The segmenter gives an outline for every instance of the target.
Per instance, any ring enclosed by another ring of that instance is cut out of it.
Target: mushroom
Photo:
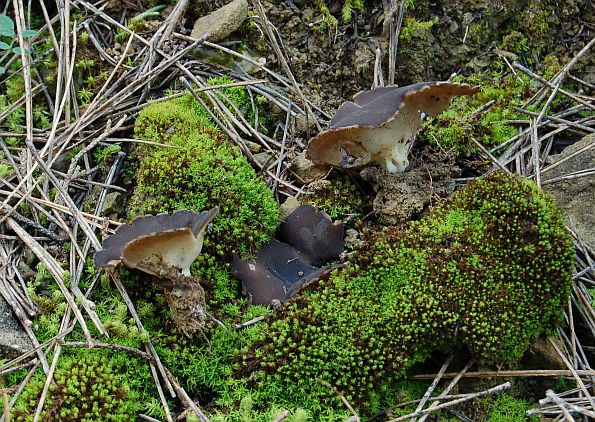
[[[232,262],[232,274],[242,280],[242,285],[244,290],[254,304],[262,304],[269,305],[275,300],[283,302],[290,298],[289,291],[296,291],[305,284],[317,279],[319,275],[325,271],[310,265],[296,249],[285,243],[273,239],[265,245],[253,260],[243,261],[235,256]]]
[[[173,318],[182,333],[189,335],[203,328],[207,316],[204,290],[197,279],[190,274],[190,266],[201,252],[206,228],[218,213],[218,207],[201,213],[184,210],[175,212],[171,215],[161,214],[156,216],[148,215],[135,218],[131,223],[119,227],[114,234],[105,239],[103,245],[104,249],[95,253],[94,262],[97,267],[106,268],[115,267],[121,263],[130,268],[138,269],[156,277],[155,281],[162,288]]]
[[[343,223],[340,221],[333,223],[330,217],[324,212],[317,212],[314,207],[308,204],[298,206],[280,225],[279,230],[279,236],[285,241],[290,244],[303,254],[309,263],[314,266],[320,266],[329,260],[338,257],[344,248],[344,234]]]
[[[171,215],[161,214],[156,216],[148,215],[135,218],[130,224],[120,226],[114,234],[105,239],[102,250],[96,252],[94,259],[95,265],[102,268],[114,267],[121,263],[130,268],[136,268],[150,274],[159,276],[170,267],[179,268],[184,276],[190,276],[190,266],[199,254],[202,248],[205,230],[208,225],[218,213],[218,207],[201,213],[184,210],[175,212]]]
[[[318,212],[310,205],[300,205],[282,222],[279,231],[279,235],[286,243],[273,239],[263,247],[253,260],[243,261],[237,257],[232,260],[232,274],[242,280],[243,289],[250,298],[253,304],[264,304],[268,305],[276,301],[285,302],[311,283],[318,280],[337,266],[318,267],[333,258],[337,258],[344,248],[343,235],[343,226],[341,222],[333,223],[329,216],[322,212]]]
[[[423,82],[401,87],[390,86],[357,93],[353,102],[349,101],[341,105],[331,120],[329,129],[320,133],[309,141],[306,156],[314,162],[347,168],[360,167],[375,161],[390,173],[404,172],[409,163],[407,158],[415,136],[421,123],[421,112],[435,117],[449,106],[454,97],[473,94],[479,91],[479,87],[474,87],[467,84],[447,82]]]

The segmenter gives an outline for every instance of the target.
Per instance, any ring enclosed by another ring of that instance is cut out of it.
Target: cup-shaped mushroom
[[[329,129],[320,133],[309,141],[307,153],[307,157],[316,163],[327,164],[345,168],[360,167],[371,162],[377,163],[391,173],[404,172],[409,163],[408,156],[422,120],[422,113],[432,116],[438,115],[449,106],[454,97],[477,93],[480,88],[461,83],[443,82],[423,82],[401,87],[389,86],[361,92],[355,95],[353,102],[349,101],[341,105],[331,120]]]
[[[96,267],[114,267],[121,263],[130,268],[136,268],[151,274],[159,276],[162,268],[166,273],[168,268],[174,267],[180,270],[183,275],[189,276],[191,264],[201,252],[206,228],[218,213],[218,207],[201,213],[184,210],[175,212],[171,215],[161,214],[156,216],[148,215],[135,218],[131,223],[119,227],[114,234],[105,239],[103,245],[104,249],[96,252],[94,260]]]

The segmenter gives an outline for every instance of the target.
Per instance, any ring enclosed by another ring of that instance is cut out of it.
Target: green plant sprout
[[[13,174],[14,173],[14,169],[9,165],[4,163],[5,162],[0,162],[0,178],[6,178]],[[4,160],[5,156],[4,157],[4,153],[0,153],[0,160]]]
[[[89,104],[93,96],[93,92],[88,89],[84,87],[81,87],[77,92],[77,97],[81,102],[83,106]]]
[[[132,18],[130,22],[133,23],[137,23],[137,22],[146,20],[147,18],[154,17],[159,17],[160,15],[160,11],[166,8],[168,6],[166,5],[158,5],[153,7],[152,7],[144,11]]]
[[[11,54],[20,55],[21,53],[21,48],[14,45],[17,41],[13,20],[5,14],[0,14],[0,51],[4,51],[4,53],[0,58],[0,75],[5,73],[5,68],[1,65]],[[30,29],[26,29],[21,34],[23,38],[30,38],[36,35],[37,31]],[[10,43],[3,41],[2,38],[8,39]]]
[[[96,63],[94,59],[86,58],[84,58],[77,61],[76,66],[78,69],[83,70],[88,70],[92,68]]]
[[[167,7],[167,5],[157,5],[135,16],[126,22],[126,26],[130,31],[135,32],[142,28],[147,18],[160,16],[160,11]],[[130,32],[124,29],[120,28],[116,32],[115,39],[117,42],[122,43],[126,42],[130,35]]]

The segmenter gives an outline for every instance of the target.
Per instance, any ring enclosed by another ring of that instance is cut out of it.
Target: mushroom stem
[[[382,167],[386,170],[391,173],[404,173],[410,163],[407,157],[410,149],[409,146],[412,143],[401,142],[397,142],[394,146],[389,156],[385,157],[384,162],[380,162]]]

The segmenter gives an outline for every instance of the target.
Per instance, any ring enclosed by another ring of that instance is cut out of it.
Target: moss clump
[[[350,180],[345,178],[338,178],[330,180],[323,180],[317,181],[311,184],[307,193],[303,198],[303,202],[314,206],[318,211],[322,211],[326,213],[334,220],[342,220],[351,216],[362,217],[365,212],[365,205],[358,187]]]
[[[135,121],[135,135],[139,138],[148,141],[168,144],[174,137],[181,138],[186,138],[194,134],[204,134],[210,138],[218,144],[225,143],[223,134],[214,127],[211,121],[198,114],[195,109],[195,102],[189,94],[182,97],[165,101],[154,103],[144,108]],[[153,148],[142,147],[139,152],[141,156],[153,150]]]
[[[237,148],[226,143],[222,135],[210,123],[195,112],[190,96],[150,105],[143,110],[137,120],[135,128],[136,135],[144,140],[165,142],[176,148],[158,148],[144,149],[140,152],[141,160],[137,175],[137,184],[130,204],[130,215],[169,213],[181,209],[201,211],[217,206],[220,210],[213,223],[213,231],[206,237],[201,260],[211,257],[230,257],[235,254],[245,257],[267,241],[278,223],[279,213],[272,194]]]
[[[420,133],[420,139],[431,144],[437,144],[448,150],[453,149],[457,155],[465,155],[470,154],[478,150],[472,138],[489,148],[503,143],[517,134],[517,128],[508,121],[522,117],[512,108],[519,105],[531,96],[528,78],[524,78],[522,82],[514,75],[510,74],[504,77],[496,75],[490,76],[477,74],[467,78],[456,78],[456,82],[466,82],[470,84],[480,86],[480,92],[474,96],[457,98],[451,107],[438,116],[429,120]],[[494,102],[487,110],[477,113],[473,113],[490,102]]]
[[[124,379],[106,358],[102,358],[91,352],[86,352],[80,356],[64,358],[60,360],[54,375],[54,381],[51,385],[40,419],[65,422],[70,421],[122,421],[133,420],[137,406],[130,396],[130,389]],[[40,373],[30,381],[17,402],[12,414],[15,421],[32,421],[46,380]]]
[[[518,359],[534,338],[557,322],[569,295],[574,251],[560,214],[552,200],[533,184],[519,177],[498,173],[476,181],[430,215],[402,230],[391,228],[367,235],[367,244],[345,270],[333,274],[329,281],[321,282],[316,290],[300,297],[285,306],[269,324],[262,338],[245,351],[242,357],[244,373],[250,373],[266,386],[275,385],[288,402],[306,405],[314,412],[342,405],[335,394],[317,380],[323,380],[342,392],[348,400],[364,413],[374,412],[388,403],[392,382],[414,363],[423,360],[434,350],[449,351],[465,346],[479,361],[491,363]]]
[[[489,415],[485,422],[507,422],[530,421],[537,421],[541,418],[537,415],[530,417],[526,416],[526,411],[530,409],[533,406],[527,401],[516,398],[503,392],[494,398],[489,399],[489,407],[490,405]]]
[[[403,27],[400,34],[400,40],[409,40],[417,38],[417,39],[426,40],[428,39],[432,27],[439,22],[439,18],[434,16],[431,20],[425,21],[420,21],[414,18],[407,16],[405,20]]]

